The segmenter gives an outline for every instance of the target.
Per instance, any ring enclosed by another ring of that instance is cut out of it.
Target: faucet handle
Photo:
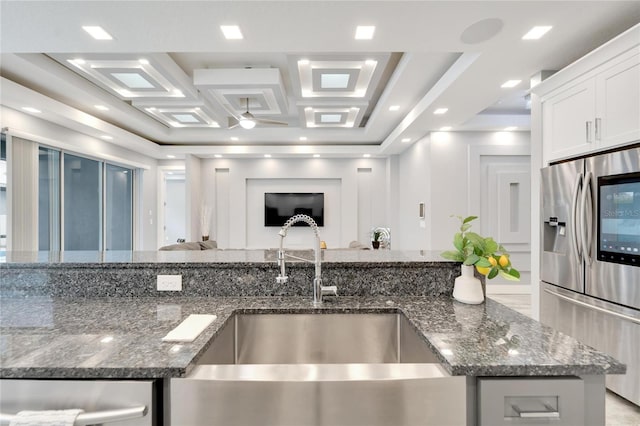
[[[321,295],[324,296],[338,296],[337,291],[337,286],[333,285],[334,286],[321,286]]]
[[[284,284],[288,282],[288,276],[284,275],[278,275],[276,278],[276,282],[279,284]]]

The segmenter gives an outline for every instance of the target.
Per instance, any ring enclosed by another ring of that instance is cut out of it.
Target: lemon
[[[491,268],[487,267],[482,267],[476,266],[477,271],[481,274],[483,275],[487,275],[490,272]]]
[[[488,257],[488,261],[489,261],[492,267],[496,266],[498,262],[493,256],[489,256],[491,257]]]
[[[507,255],[502,255],[501,257],[500,255],[499,262],[500,266],[504,268],[508,266],[510,262],[509,263],[509,259]]]

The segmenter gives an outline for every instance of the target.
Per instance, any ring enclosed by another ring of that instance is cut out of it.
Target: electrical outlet
[[[182,275],[157,275],[157,291],[182,291]]]

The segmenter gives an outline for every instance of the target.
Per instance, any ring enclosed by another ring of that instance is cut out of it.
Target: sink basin
[[[401,312],[385,313],[236,314],[228,320],[187,378],[172,378],[170,382],[171,424],[190,425],[259,426],[275,425],[318,426],[377,426],[388,425],[401,426],[435,424],[443,426],[473,424],[473,404],[467,405],[467,397],[472,381],[464,376],[450,376],[442,367],[426,343]]]
[[[416,333],[406,318],[400,313],[374,314],[238,314],[230,319],[201,360],[199,364],[325,364],[348,363],[433,363],[438,361],[422,339]]]

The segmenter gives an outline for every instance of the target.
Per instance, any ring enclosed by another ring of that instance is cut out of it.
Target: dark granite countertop
[[[36,297],[0,299],[0,378],[149,378],[182,377],[189,373],[212,339],[234,312],[309,312],[320,313],[364,311],[369,312],[403,312],[440,359],[445,369],[453,375],[488,376],[539,376],[611,374],[624,373],[627,367],[612,358],[491,300],[481,305],[466,305],[454,301],[449,297],[377,297],[343,297],[325,303],[322,308],[313,308],[310,297],[148,298],[87,298],[81,299]],[[161,338],[190,314],[215,314],[218,318],[192,344],[162,343]]]

